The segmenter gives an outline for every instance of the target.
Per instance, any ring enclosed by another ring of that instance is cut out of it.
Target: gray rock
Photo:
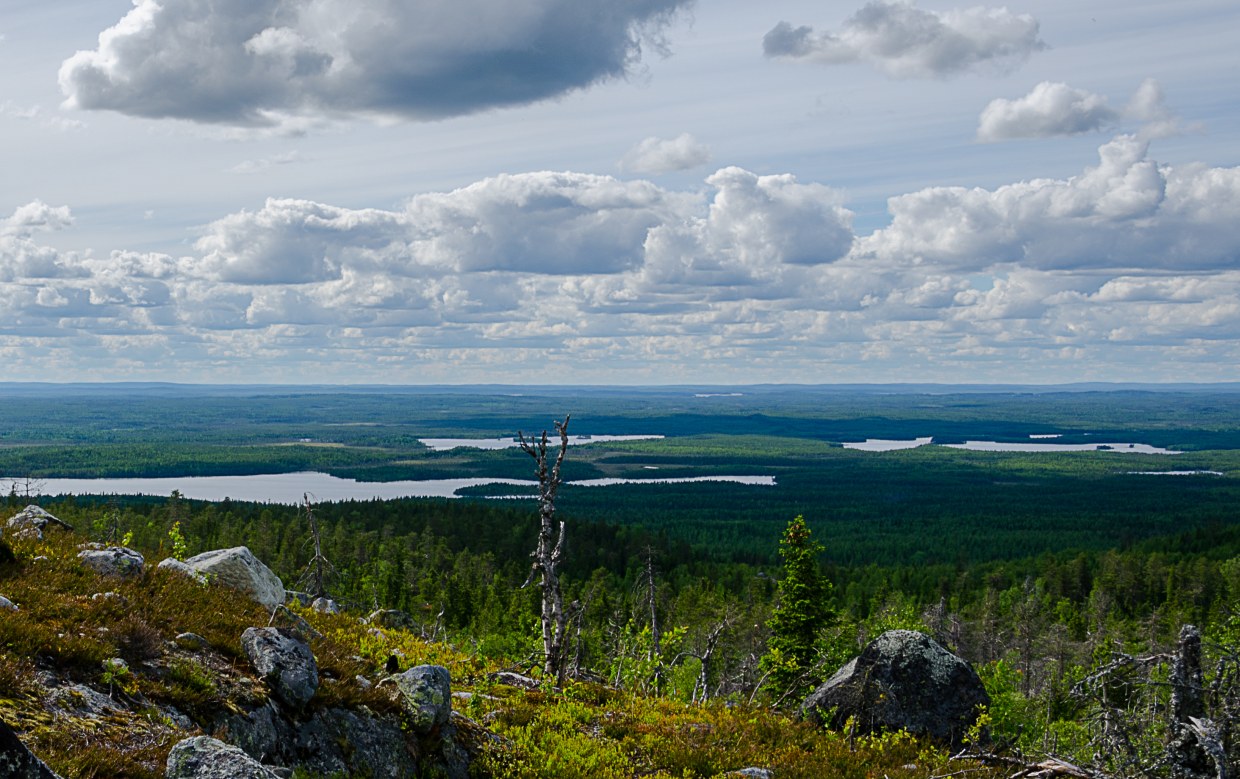
[[[91,718],[98,718],[111,715],[121,710],[121,706],[109,696],[84,685],[72,684],[51,690],[48,700],[53,710],[73,716]]]
[[[303,718],[290,718],[281,713],[274,703],[269,704],[244,714],[233,714],[224,719],[216,732],[260,762],[286,765],[315,776],[365,776],[390,779],[402,779],[428,775],[419,771],[415,756],[421,750],[412,749],[397,720],[378,716],[366,710],[354,711],[335,709],[317,711]]]
[[[448,722],[451,714],[451,689],[449,671],[441,666],[419,665],[393,677],[401,694],[402,705],[411,717],[414,730],[423,735],[430,733]]]
[[[160,571],[182,575],[204,585],[208,582],[207,577],[184,562],[174,558],[165,558],[155,567]]]
[[[330,614],[338,614],[342,613],[343,609],[337,602],[332,599],[324,597],[321,597],[314,600],[311,604],[311,608],[318,612]]]
[[[421,771],[411,754],[405,736],[396,722],[383,720],[366,712],[356,712],[340,709],[332,709],[318,714],[297,727],[294,744],[296,765],[309,773],[324,776],[366,776],[378,779],[400,779],[437,774],[432,771]]]
[[[746,777],[749,779],[772,779],[772,774],[770,770],[757,767],[748,767],[729,772],[723,775],[726,777]]]
[[[0,595],[0,610],[17,611],[19,610],[18,606],[6,597]]]
[[[213,584],[218,584],[238,590],[262,605],[269,611],[284,603],[285,590],[281,581],[269,568],[255,557],[246,546],[208,551],[183,561],[192,569],[205,576]]]
[[[989,705],[990,700],[978,676],[971,666],[922,633],[904,630],[892,630],[881,635],[864,648],[861,654],[844,666],[804,701],[800,711],[806,719],[823,725],[824,716],[833,710],[829,725],[840,728],[851,716],[862,733],[902,729],[956,747],[976,719],[979,707]]]
[[[286,630],[278,628],[248,628],[241,637],[242,647],[255,668],[266,681],[277,698],[293,708],[300,708],[314,696],[319,684],[318,670],[314,656],[309,646]]]
[[[166,779],[274,779],[275,775],[239,748],[206,736],[197,736],[178,742],[172,749],[167,760]]]
[[[53,772],[22,743],[16,733],[4,722],[0,720],[0,777],[15,779],[61,779]]]
[[[411,630],[417,626],[411,616],[405,612],[398,610],[375,610],[363,621],[367,624],[386,629],[394,629]]]
[[[490,674],[488,678],[492,681],[496,683],[532,691],[541,689],[542,685],[540,681],[524,675],[508,671],[501,671]]]
[[[42,540],[44,531],[50,526],[72,531],[72,526],[60,520],[37,505],[28,505],[25,509],[9,518],[6,525],[13,533],[14,537],[32,537]]]
[[[268,701],[265,705],[243,714],[234,714],[225,718],[215,733],[259,761],[264,763],[281,758],[287,759],[286,748],[294,739],[293,729],[286,719],[281,716],[274,701]]]
[[[190,632],[185,632],[177,635],[174,640],[179,647],[189,650],[197,650],[206,648],[209,643],[206,638],[198,634]]]
[[[126,578],[140,576],[144,567],[144,559],[140,553],[126,547],[107,547],[101,550],[85,550],[78,553],[78,557],[84,565],[94,570],[102,575]]]

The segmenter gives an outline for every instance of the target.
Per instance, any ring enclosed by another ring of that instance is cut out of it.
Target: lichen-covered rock
[[[267,682],[273,694],[284,703],[294,708],[301,708],[314,696],[319,684],[318,669],[313,653],[308,645],[285,629],[275,628],[249,628],[241,635],[242,646],[253,666]]]
[[[332,614],[337,614],[342,613],[343,609],[335,600],[325,597],[318,597],[311,604],[311,608],[321,613]]]
[[[451,688],[449,671],[441,666],[419,665],[393,677],[400,692],[402,705],[410,716],[414,731],[426,735],[447,723],[451,714]]]
[[[23,537],[30,536],[42,541],[44,531],[50,526],[72,531],[72,526],[62,521],[37,505],[28,505],[25,509],[9,518],[6,525],[13,533],[14,537]]]
[[[269,701],[255,709],[242,713],[229,714],[221,719],[214,730],[215,735],[236,746],[260,762],[292,763],[295,758],[288,749],[294,740],[293,728],[289,720],[281,715],[274,701]]]
[[[175,558],[165,558],[155,567],[160,571],[181,575],[191,579],[201,584],[207,584],[207,577],[184,562]]]
[[[275,779],[276,775],[239,748],[206,736],[197,736],[178,742],[172,749],[167,760],[166,779]]]
[[[363,621],[367,624],[386,629],[398,629],[409,630],[415,628],[415,622],[408,613],[398,610],[375,610]]]
[[[829,724],[839,728],[851,717],[861,732],[902,729],[957,747],[979,713],[979,707],[989,705],[989,698],[978,676],[971,666],[922,633],[905,630],[892,630],[881,635],[864,648],[861,654],[844,666],[804,701],[800,712],[806,719],[822,724],[825,716],[834,711]]]
[[[140,576],[144,567],[144,559],[141,554],[131,548],[114,546],[104,548],[99,550],[89,549],[79,552],[78,557],[84,565],[103,575],[127,578]]]
[[[218,584],[238,590],[262,605],[269,611],[284,603],[285,592],[282,582],[267,566],[257,559],[246,546],[208,551],[185,560],[186,565],[207,578],[211,584]]]
[[[15,732],[4,722],[0,720],[0,776],[9,779],[61,779],[58,775],[51,771],[47,766],[25,747]]]
[[[299,767],[312,774],[326,776],[366,776],[378,779],[400,779],[436,774],[429,771],[419,771],[398,722],[381,719],[366,712],[355,712],[342,709],[331,709],[317,714],[297,727],[294,742]]]

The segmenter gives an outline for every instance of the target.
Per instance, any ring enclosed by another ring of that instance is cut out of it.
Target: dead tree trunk
[[[548,433],[544,430],[540,439],[528,439],[519,431],[518,436],[521,448],[536,461],[539,492],[540,529],[530,574],[524,587],[539,575],[542,594],[541,620],[544,654],[544,675],[562,683],[565,668],[563,663],[566,620],[558,571],[564,553],[565,527],[562,521],[556,525],[554,517],[556,495],[561,484],[561,468],[568,445],[567,429],[570,417],[566,415],[562,422],[553,422],[561,443],[552,463],[548,464]]]
[[[648,658],[654,665],[654,676],[653,681],[656,694],[660,693],[662,688],[664,672],[662,657],[661,634],[657,616],[657,595],[653,562],[653,550],[648,546],[646,552],[645,571],[647,604],[650,616],[651,642]]]
[[[305,587],[309,590],[309,594],[315,599],[327,596],[327,580],[336,573],[334,567],[322,553],[321,542],[321,535],[308,493],[303,493],[304,505],[311,535],[309,541],[313,546],[314,553],[306,569],[298,583],[300,587]]]

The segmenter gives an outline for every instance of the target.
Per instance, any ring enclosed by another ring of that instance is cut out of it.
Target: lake
[[[140,495],[169,496],[174,489],[187,499],[218,501],[228,498],[240,501],[292,504],[302,503],[304,493],[309,493],[313,501],[336,501],[432,497],[457,498],[460,489],[493,484],[536,487],[536,481],[498,478],[476,478],[415,480],[388,482],[360,482],[315,472],[237,476],[97,479],[42,479],[41,495]],[[634,479],[595,479],[564,483],[571,486],[602,487],[623,484],[670,484],[708,482],[724,482],[756,486],[776,486],[773,476],[724,476]],[[0,483],[8,483],[11,479],[0,479]]]
[[[941,444],[946,447],[971,451],[1045,453],[1095,451],[1142,454],[1169,455],[1181,454],[1181,452],[1139,443],[1102,443],[1074,444],[979,441],[967,441],[961,444]],[[844,448],[874,452],[883,452],[910,449],[933,444],[933,439],[928,437],[906,440],[867,439],[863,442],[850,442],[842,444]],[[1030,439],[1044,439],[1056,437],[1060,434],[1030,435]]]
[[[844,448],[863,451],[882,452],[909,449],[931,444],[933,439],[929,437],[906,440],[868,439],[863,442],[847,442],[842,444]]]
[[[423,438],[418,441],[434,451],[444,451],[456,448],[472,448],[486,450],[498,450],[519,447],[519,441],[513,437],[488,439],[450,438]],[[569,436],[568,441],[569,445],[582,445],[606,442],[652,440],[660,440],[665,437],[661,435],[587,435],[583,436]],[[559,440],[554,436],[548,435],[549,446]]]

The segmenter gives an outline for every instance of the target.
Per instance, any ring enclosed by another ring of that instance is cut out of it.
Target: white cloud
[[[124,251],[81,257],[42,244],[44,234],[73,228],[70,210],[35,201],[0,221],[0,347],[105,355],[141,371],[141,359],[170,360],[215,372],[251,366],[256,354],[286,376],[297,370],[322,379],[480,380],[501,365],[513,381],[537,378],[540,366],[571,363],[587,375],[668,381],[667,366],[691,372],[725,363],[769,377],[851,363],[879,370],[935,370],[987,362],[1041,366],[1096,360],[1113,367],[1158,349],[1184,360],[1231,358],[1240,335],[1240,240],[1232,227],[1240,206],[1240,169],[1164,165],[1149,159],[1146,142],[1122,135],[1102,147],[1098,164],[1069,179],[1021,182],[994,189],[928,189],[891,199],[892,225],[857,239],[838,193],[821,184],[730,167],[712,173],[701,191],[676,191],[650,183],[568,172],[497,176],[454,191],[418,195],[395,210],[351,209],[303,200],[278,199],[212,222],[188,257]],[[416,362],[419,373],[387,374]]]
[[[844,23],[838,32],[815,33],[809,26],[793,27],[789,22],[781,22],[766,34],[763,43],[766,56],[810,60],[828,64],[868,62],[897,78],[946,77],[973,70],[1012,68],[1046,45],[1039,39],[1039,22],[1030,15],[1013,13],[1005,8],[978,7],[940,12],[920,10],[910,2],[890,2],[871,0]]]
[[[1020,138],[1042,138],[1098,131],[1114,124],[1120,115],[1108,106],[1105,97],[1056,82],[1040,82],[1029,94],[1016,100],[998,99],[991,101],[980,115],[977,137],[979,141],[990,142]]]
[[[1144,138],[1151,139],[1168,138],[1198,129],[1196,125],[1187,125],[1178,117],[1174,115],[1166,105],[1163,90],[1155,79],[1147,78],[1140,85],[1125,109],[1126,118],[1141,123],[1140,135]]]
[[[1240,257],[1240,240],[1232,226],[1240,207],[1240,168],[1168,167],[1147,158],[1148,143],[1125,134],[1101,146],[1099,164],[1068,180],[1037,179],[988,190],[953,187],[930,188],[890,199],[892,223],[860,242],[860,251],[894,261],[979,269],[1007,264],[1046,269],[1200,269],[1226,267]]]
[[[689,0],[531,0],[499,4],[488,0],[438,0],[416,3],[388,0],[135,0],[135,7],[114,26],[100,33],[97,49],[78,52],[62,64],[59,83],[71,106],[158,118],[178,118],[204,123],[255,127],[280,125],[309,117],[377,115],[433,119],[547,99],[628,73],[640,58],[642,39],[657,41],[660,31]]]
[[[646,174],[659,174],[690,169],[707,164],[711,158],[710,148],[688,133],[684,133],[673,139],[664,139],[656,137],[646,138],[631,149],[621,161],[620,165],[623,170]]]

